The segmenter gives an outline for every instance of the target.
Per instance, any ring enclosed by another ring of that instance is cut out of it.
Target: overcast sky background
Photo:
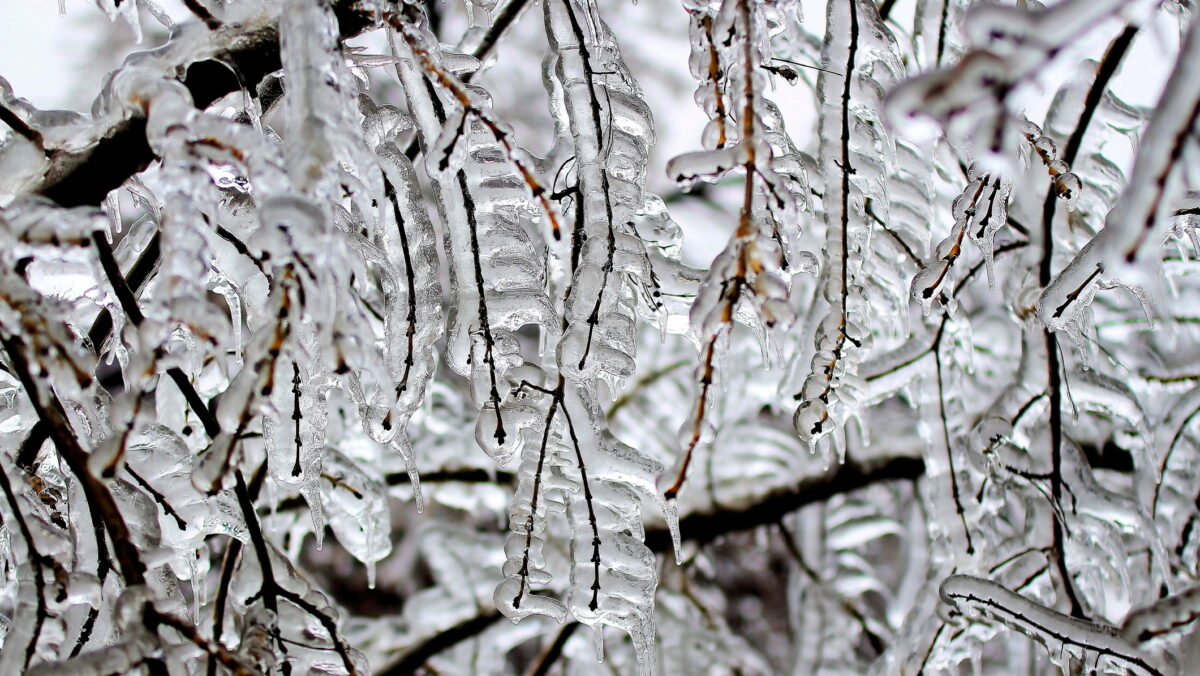
[[[112,26],[90,0],[65,0],[66,14],[60,16],[58,0],[0,0],[0,75],[7,79],[16,94],[44,109],[60,108],[87,111],[98,92],[99,82],[94,83],[89,87],[76,87],[77,73],[82,70],[103,72],[119,65],[126,53],[109,53],[98,59],[92,48],[100,32],[114,32],[132,42],[133,32],[121,21]]]
[[[88,112],[99,91],[102,75],[119,66],[129,52],[156,47],[167,34],[147,12],[142,13],[146,36],[140,45],[123,18],[110,22],[91,0],[62,0],[66,14],[59,14],[59,0],[0,0],[0,75],[8,80],[16,94],[44,109],[62,108]],[[670,0],[600,0],[603,12],[621,42],[626,59],[642,86],[657,120],[658,141],[651,162],[650,189],[665,194],[673,190],[662,168],[671,155],[697,149],[704,116],[691,100],[695,85],[688,72],[687,14]],[[544,40],[536,6],[518,22],[509,40],[501,42],[497,66],[481,80],[493,93],[498,113],[514,122],[519,136],[523,130],[521,116],[529,117],[528,124],[539,125],[546,111],[530,111],[523,93],[517,101],[507,101],[508,94],[524,91],[527,87],[508,88],[509,83],[540,86],[540,74],[528,66],[541,57],[528,51]],[[1127,102],[1150,107],[1156,102],[1179,40],[1177,24],[1160,11],[1158,20],[1140,35],[1114,87]],[[770,95],[779,105],[794,141],[803,148],[811,133],[815,110],[806,87],[778,84]],[[824,30],[824,2],[804,1],[806,29],[820,35]],[[178,22],[191,17],[179,0],[157,0],[157,4]],[[376,53],[387,53],[380,33],[356,41]],[[1112,35],[1099,31],[1088,52],[1099,58]],[[1032,104],[1027,113],[1036,122],[1042,118],[1050,95]],[[914,0],[901,0],[894,10],[898,16],[913,11]],[[443,0],[455,6],[447,21],[461,21],[461,0]],[[1118,162],[1131,158],[1132,148],[1115,149]],[[459,27],[446,25],[449,34]],[[663,1],[678,11],[663,8]]]
[[[62,0],[66,14],[59,14],[59,0],[0,0],[0,75],[8,80],[16,93],[41,108],[63,108],[87,110],[98,91],[99,82],[77,88],[75,75],[81,71],[104,72],[118,66],[128,52],[155,46],[150,38],[137,45],[132,31],[121,18],[110,24],[91,0]],[[1118,86],[1130,94],[1131,103],[1152,104],[1159,85],[1165,77],[1166,57],[1178,42],[1178,37],[1166,21],[1160,21],[1152,29],[1153,39],[1139,39],[1139,48],[1125,68]],[[178,0],[156,0],[160,6],[177,21],[189,16]],[[635,21],[640,8],[636,4],[623,2],[623,21]],[[808,11],[805,23],[824,23],[812,1],[803,3]],[[120,48],[97,51],[100,33],[106,33]],[[609,12],[608,19],[620,33],[620,23]],[[895,11],[902,12],[910,1],[900,3]],[[144,23],[153,24],[153,20],[144,14]],[[811,25],[809,30],[817,30],[820,26]]]

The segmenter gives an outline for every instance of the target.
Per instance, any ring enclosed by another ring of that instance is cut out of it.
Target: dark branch
[[[679,521],[682,539],[704,545],[726,534],[776,523],[782,517],[807,505],[826,500],[834,496],[878,483],[893,481],[913,481],[924,475],[925,467],[921,459],[913,457],[896,457],[876,465],[862,466],[849,461],[825,475],[807,478],[791,489],[771,494],[755,504],[742,508],[731,508],[710,512],[691,513]],[[670,533],[664,528],[655,528],[646,532],[646,545],[655,552],[664,552],[671,548]]]

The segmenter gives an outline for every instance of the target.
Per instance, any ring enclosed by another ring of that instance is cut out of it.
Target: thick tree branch
[[[895,457],[878,464],[863,466],[850,461],[821,476],[806,478],[791,489],[770,494],[754,504],[746,507],[728,507],[716,511],[692,513],[680,519],[681,539],[703,545],[727,534],[777,523],[780,518],[805,506],[874,484],[891,481],[915,480],[925,473],[923,460],[915,457]],[[665,527],[647,529],[645,543],[654,552],[664,552],[671,548],[670,534]]]
[[[396,663],[381,672],[385,676],[401,676],[415,673],[431,658],[441,652],[465,640],[476,637],[503,617],[494,610],[476,616],[458,624],[434,636],[407,653]]]

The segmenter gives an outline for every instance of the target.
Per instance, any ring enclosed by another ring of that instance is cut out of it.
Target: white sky
[[[64,108],[85,109],[96,92],[86,93],[71,90],[71,72],[83,63],[86,50],[89,19],[96,19],[96,8],[85,6],[81,0],[67,0],[67,16],[60,16],[56,0],[0,0],[0,75],[7,79],[17,95],[30,101],[40,108]]]
[[[148,42],[138,46],[133,43],[133,32],[121,18],[111,25],[92,0],[63,0],[66,15],[59,15],[59,0],[0,0],[0,75],[8,80],[16,94],[43,109],[69,109],[88,111],[101,86],[98,78],[84,87],[75,87],[79,70],[100,74],[118,66],[129,51],[152,47]],[[105,35],[115,36],[127,49],[108,50],[97,55],[93,46]],[[178,0],[157,0],[172,17],[182,17],[185,12]],[[144,14],[143,24],[147,25],[154,20]]]
[[[118,66],[127,51],[109,50],[97,56],[91,47],[103,33],[116,33],[133,49],[131,32],[121,19],[110,26],[91,0],[63,0],[66,15],[59,15],[59,0],[0,0],[0,75],[8,80],[16,93],[41,108],[63,108],[87,110],[98,91],[99,81],[88,87],[75,87],[75,73],[82,69],[101,72]],[[1116,85],[1136,104],[1153,105],[1158,89],[1168,73],[1166,58],[1178,42],[1178,37],[1162,13],[1148,31],[1154,36],[1139,40]],[[811,30],[819,30],[823,19],[814,3],[808,2],[806,20]],[[178,0],[156,0],[169,14],[177,18],[187,15]],[[632,3],[621,13],[635,24],[642,9]],[[619,32],[627,21],[614,21],[610,15],[610,21]],[[899,4],[897,12],[911,11],[906,1]],[[154,20],[143,15],[146,25]]]

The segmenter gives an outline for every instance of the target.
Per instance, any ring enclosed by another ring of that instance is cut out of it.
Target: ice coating
[[[943,600],[969,616],[982,615],[994,618],[1044,644],[1054,661],[1065,667],[1073,660],[1095,661],[1121,668],[1137,674],[1165,674],[1164,668],[1145,656],[1125,639],[1116,627],[1083,621],[1060,613],[1010,591],[992,581],[961,575],[948,577],[941,585],[940,593]]]
[[[1055,65],[1069,60],[1084,38],[1110,18],[1123,18],[1136,24],[1146,20],[1155,7],[1152,1],[1124,2],[1113,0],[1091,2],[1079,0],[1031,12],[996,6],[972,6],[961,20],[968,48],[954,64],[946,65],[944,30],[931,31],[925,39],[933,39],[933,53],[923,55],[936,70],[912,78],[888,94],[888,116],[897,128],[907,129],[917,135],[928,135],[932,123],[944,129],[953,141],[972,145],[988,163],[1011,168],[1020,139],[1019,103]]]
[[[326,450],[321,496],[327,520],[339,542],[358,559],[368,566],[368,588],[375,588],[375,564],[391,553],[391,522],[384,488],[353,461],[335,450]]]
[[[822,155],[828,175],[840,177],[827,185],[823,213],[826,229],[825,253],[827,264],[820,280],[823,296],[830,306],[815,335],[812,368],[801,389],[793,420],[797,434],[812,447],[855,410],[838,393],[842,375],[856,375],[864,340],[870,338],[870,300],[859,278],[868,262],[875,221],[867,214],[867,204],[876,204],[876,212],[886,218],[888,199],[879,182],[890,170],[891,140],[879,124],[882,104],[879,92],[896,78],[901,69],[894,38],[883,28],[875,5],[856,0],[841,6],[830,3],[827,20],[827,33],[822,60],[845,75],[841,78],[822,72],[817,86],[822,103],[820,122]],[[881,146],[884,151],[874,155],[868,150]],[[839,39],[842,34],[850,35],[849,44]]]
[[[1163,115],[1147,128],[1134,161],[1134,173],[1104,221],[1104,226],[1072,259],[1065,269],[1057,275],[1038,300],[1038,314],[1051,330],[1066,332],[1076,343],[1081,342],[1082,323],[1088,308],[1098,290],[1118,286],[1142,287],[1153,280],[1155,273],[1147,269],[1161,244],[1168,221],[1163,204],[1180,193],[1181,186],[1171,158],[1182,149],[1195,124],[1195,116],[1189,114],[1200,100],[1196,59],[1184,58],[1172,72],[1158,106]],[[1191,55],[1200,54],[1200,30],[1192,25],[1181,46],[1181,52]],[[1070,181],[1059,190],[1076,190],[1076,181]]]
[[[934,304],[944,297],[949,299],[954,293],[947,293],[955,276],[951,271],[963,252],[964,239],[970,239],[982,252],[990,285],[995,283],[994,259],[996,233],[1007,224],[1007,207],[1012,183],[995,174],[983,173],[973,165],[967,172],[968,183],[952,203],[952,217],[955,219],[949,235],[935,246],[932,260],[912,278],[911,293],[927,316],[931,313]]]
[[[456,312],[449,317],[447,364],[457,372],[469,376],[480,406],[495,418],[490,434],[497,447],[508,448],[520,442],[520,436],[505,426],[504,409],[508,391],[515,384],[507,382],[504,372],[530,359],[520,353],[511,333],[528,323],[554,328],[556,314],[545,293],[539,254],[521,223],[532,218],[535,207],[518,197],[519,207],[514,209],[511,202],[525,190],[520,175],[522,164],[513,164],[507,137],[498,142],[495,130],[480,121],[486,108],[460,108],[461,130],[471,141],[446,134],[449,147],[426,147],[426,168],[434,172],[436,189],[441,196],[442,217],[451,227],[446,234],[451,272],[451,290],[457,296]],[[396,72],[411,98],[413,113],[424,140],[440,136],[446,114],[439,99],[431,97],[427,77],[452,77],[433,61],[432,43],[422,24],[414,24],[393,44],[401,58]],[[508,178],[501,190],[480,191],[484,183],[494,187],[497,174]]]
[[[803,190],[803,177],[790,169],[800,163],[790,142],[775,147],[767,141],[784,137],[778,111],[765,96],[766,82],[760,66],[767,50],[767,9],[742,2],[690,4],[692,47],[691,70],[700,83],[695,98],[711,120],[703,141],[708,148],[674,159],[667,172],[687,189],[699,178],[715,181],[735,166],[745,174],[742,204],[737,223],[725,247],[713,261],[690,311],[691,334],[701,343],[701,361],[697,368],[698,392],[679,433],[682,448],[671,474],[660,479],[666,505],[671,506],[684,488],[696,448],[706,442],[718,368],[736,318],[754,327],[765,354],[769,349],[769,331],[789,326],[794,316],[786,300],[789,290],[785,274],[799,231],[796,193]],[[745,37],[738,41],[722,38],[736,33]],[[776,173],[776,161],[787,171]],[[675,520],[668,510],[668,523]]]
[[[0,86],[0,457],[9,486],[0,509],[0,671],[156,669],[351,673],[377,669],[500,672],[514,665],[587,672],[599,656],[614,670],[877,673],[1048,666],[1041,649],[982,616],[964,618],[929,591],[955,572],[995,581],[996,617],[1032,601],[1065,614],[1074,603],[1101,628],[1129,619],[1126,639],[1153,658],[1176,651],[1186,672],[1193,594],[1157,598],[1192,584],[1197,562],[1194,312],[1195,196],[1187,192],[1194,134],[1184,121],[1190,88],[1173,86],[1159,112],[1124,102],[1110,78],[1130,41],[1176,50],[1163,25],[1192,30],[1179,4],[1142,2],[974,7],[968,1],[832,2],[826,47],[793,1],[686,0],[683,7],[621,8],[580,1],[447,4],[272,0],[190,4],[191,18],[132,0],[104,5],[127,21],[139,6],[173,29],[163,45],[132,56],[105,83],[92,115],[39,110]],[[1124,202],[1161,178],[1161,210],[1135,255],[1139,265],[1086,269],[1046,311],[1061,309],[1082,350],[1055,349],[1037,309],[1038,293]],[[657,135],[677,147],[669,32],[647,33],[624,13],[688,25],[690,83],[700,119],[690,152],[664,166],[650,145]],[[916,107],[946,118],[947,137],[905,140],[911,120],[890,128],[878,102],[906,75],[930,75]],[[1076,646],[1049,644],[1063,665],[1117,669]],[[1173,138],[1175,150],[1130,167],[1135,141]],[[351,40],[362,29],[390,32],[397,49],[381,56]],[[1121,281],[1156,299],[1152,323],[1125,294],[1097,294]],[[692,192],[648,193],[664,174]],[[1061,80],[1045,119],[1031,117]]]

